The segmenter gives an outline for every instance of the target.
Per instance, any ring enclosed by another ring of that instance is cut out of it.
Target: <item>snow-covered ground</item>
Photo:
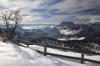
[[[2,43],[4,42],[0,41],[0,66],[100,66],[99,64],[89,63],[91,62],[89,62],[85,64],[81,64],[78,62],[75,61],[77,60],[73,60],[71,61],[67,59],[59,58],[51,56],[44,56],[35,51],[34,49],[36,49],[36,46],[34,47],[35,46],[30,46],[29,48],[18,46],[14,44],[10,43],[6,44],[8,43]],[[42,49],[37,47],[37,49],[41,49],[40,50]],[[56,52],[52,50],[50,50],[53,52]]]

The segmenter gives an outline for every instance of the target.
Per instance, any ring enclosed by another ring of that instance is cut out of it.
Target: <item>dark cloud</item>
[[[47,15],[49,14],[53,16],[56,15],[69,15],[70,13],[62,11],[60,12],[59,10],[55,9],[50,10],[46,9],[33,9],[30,11],[34,13],[35,12],[36,12],[44,14],[48,14]]]
[[[100,15],[100,9],[85,9],[87,10],[78,11],[77,13],[85,15]]]
[[[66,0],[41,0],[45,3],[40,4],[43,5],[47,5],[48,6],[56,4],[60,2],[64,2]]]
[[[51,1],[47,1],[49,2],[48,5],[51,5],[61,2],[66,0],[49,0]]]

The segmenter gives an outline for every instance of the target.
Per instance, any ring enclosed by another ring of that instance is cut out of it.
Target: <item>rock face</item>
[[[98,22],[99,23],[91,24],[93,23],[85,24],[81,25],[81,31],[78,33],[82,36],[100,36],[100,23]]]
[[[60,22],[62,23],[57,26],[61,27],[68,28],[70,29],[74,29],[75,28],[75,24],[72,22],[68,22],[62,21],[64,22]]]

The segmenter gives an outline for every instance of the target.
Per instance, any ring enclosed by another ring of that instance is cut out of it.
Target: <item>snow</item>
[[[51,56],[44,56],[35,51],[36,48],[41,50],[42,48],[34,46],[31,46],[28,48],[16,45],[10,42],[6,43],[5,43],[1,41],[0,42],[0,66],[99,66],[99,64],[89,63],[89,62],[85,64],[81,64],[75,61],[76,60],[71,61],[67,59],[60,58]],[[54,52],[56,51],[53,51],[53,49],[50,51]],[[70,52],[69,55],[71,55]]]
[[[84,37],[71,37],[73,38],[69,38],[69,40],[82,40],[86,38]]]
[[[60,33],[66,35],[71,35],[75,34],[79,32],[79,30],[72,30],[66,29],[68,30],[62,29],[64,30],[60,30]]]
[[[66,38],[58,38],[58,40],[64,41],[68,41],[67,40]]]
[[[59,38],[57,39],[63,41],[74,40],[82,40],[86,38],[84,37],[73,37],[69,38]]]

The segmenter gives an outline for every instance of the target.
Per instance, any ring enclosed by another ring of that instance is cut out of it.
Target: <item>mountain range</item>
[[[40,29],[23,29],[22,27],[18,27],[18,29],[16,30],[18,34],[17,38],[18,37],[26,39],[30,39],[29,38],[31,39],[41,37],[46,37],[59,38],[69,36],[85,37],[90,36],[100,36],[100,23],[98,22],[94,23],[80,24],[74,24],[74,22],[68,22],[64,21],[62,22],[58,25],[54,26],[50,25],[52,26],[48,26],[44,28]]]

